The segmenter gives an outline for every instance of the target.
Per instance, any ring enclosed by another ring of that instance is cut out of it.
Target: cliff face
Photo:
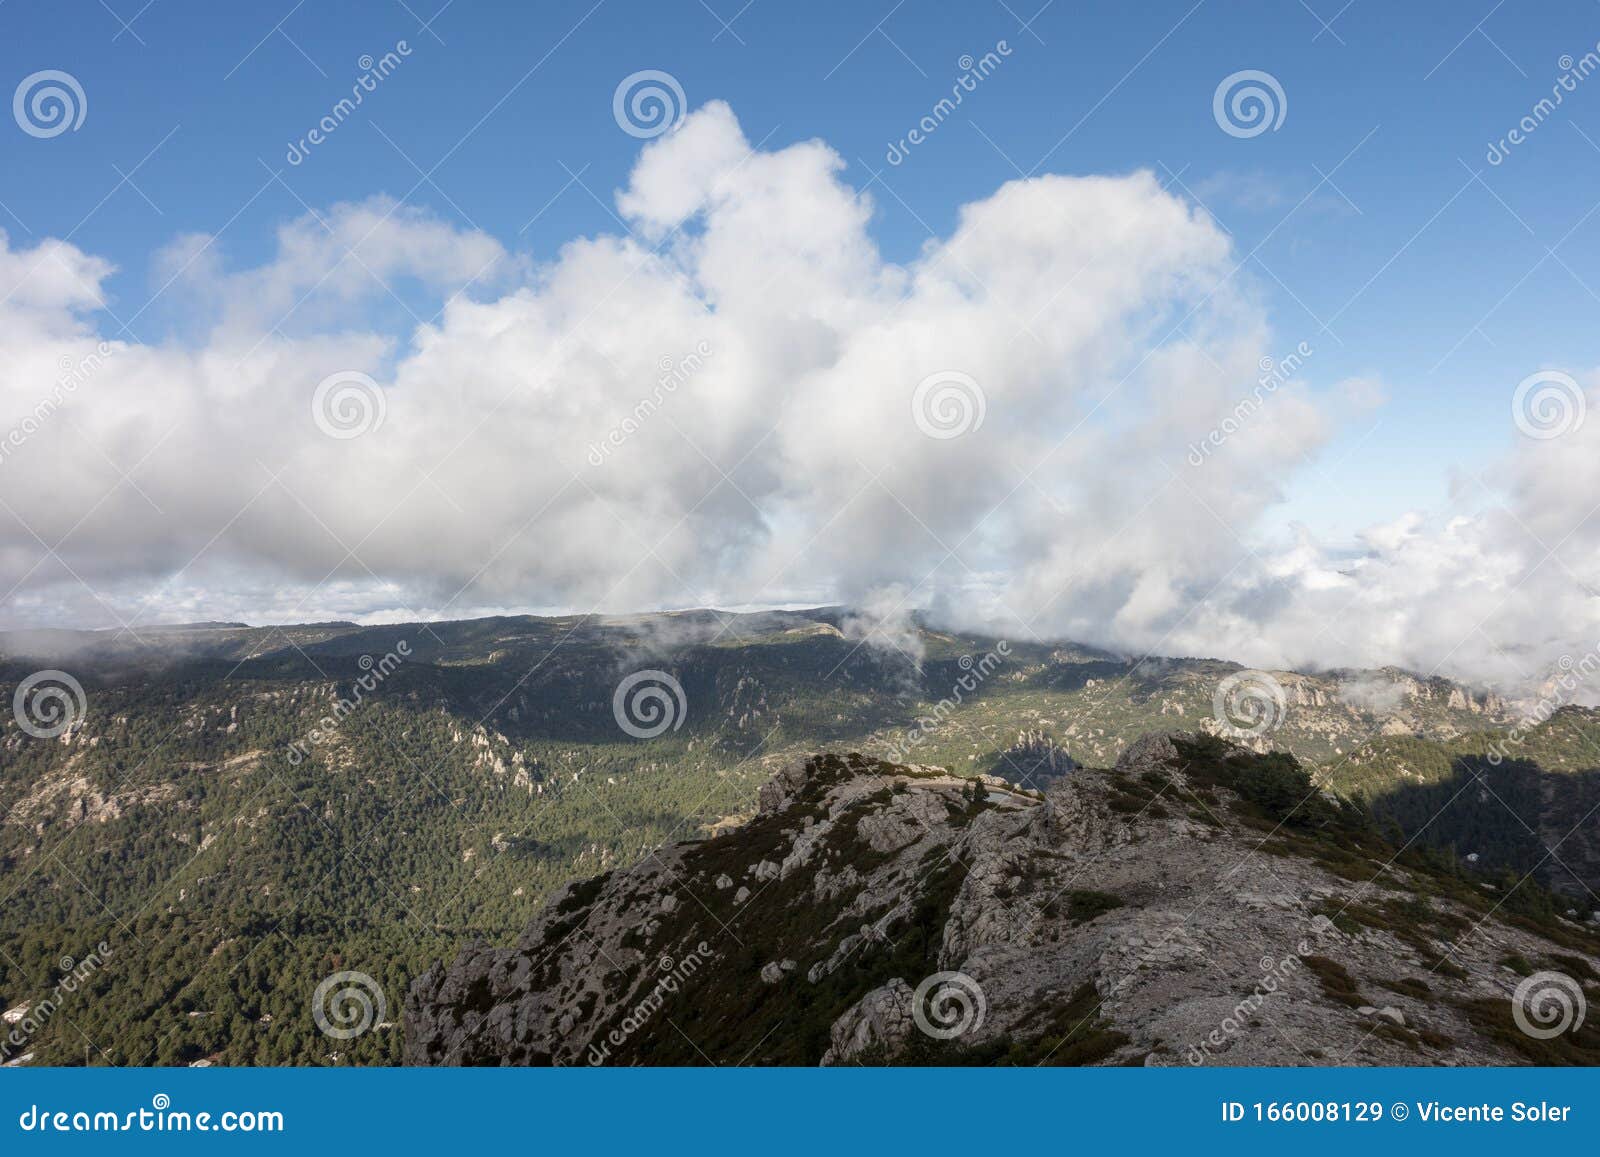
[[[1556,988],[1572,1007],[1600,994],[1600,941],[1589,928],[1396,852],[1359,813],[1316,791],[1290,757],[1252,753],[1213,737],[1177,734],[1136,741],[1112,770],[1074,769],[1041,793],[858,757],[819,756],[787,767],[763,788],[755,820],[715,839],[663,848],[635,867],[565,886],[513,948],[476,947],[420,976],[405,1001],[406,1060],[421,1064],[1061,1063],[1386,1064],[1600,1063],[1600,1036],[1592,1022],[1548,1038],[1522,1032],[1533,983]]]

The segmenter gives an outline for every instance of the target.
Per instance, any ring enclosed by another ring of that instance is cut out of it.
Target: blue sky
[[[222,230],[226,262],[244,265],[264,258],[274,226],[303,210],[263,169],[270,164],[314,207],[384,191],[482,229],[539,259],[573,236],[616,229],[604,200],[623,183],[639,146],[612,122],[611,93],[620,76],[657,67],[680,79],[692,108],[714,97],[730,102],[752,138],[775,146],[821,136],[851,162],[845,178],[860,187],[881,171],[875,234],[890,258],[912,257],[929,233],[949,230],[958,207],[1022,172],[1117,173],[1145,166],[1208,206],[1251,258],[1243,271],[1264,295],[1282,349],[1306,339],[1316,348],[1313,383],[1359,374],[1381,377],[1390,399],[1376,423],[1359,423],[1328,451],[1338,498],[1313,474],[1298,481],[1289,514],[1346,531],[1409,505],[1438,503],[1449,467],[1479,463],[1509,440],[1508,390],[1540,365],[1597,363],[1600,215],[1590,216],[1600,164],[1600,91],[1579,90],[1500,166],[1484,155],[1554,84],[1562,55],[1580,56],[1600,41],[1600,6],[1583,0],[1518,7],[1490,3],[1051,3],[816,3],[514,4],[415,2],[219,5],[172,0],[69,3],[11,0],[0,8],[0,71],[8,85],[45,66],[69,71],[85,86],[90,111],[81,130],[46,142],[7,132],[0,141],[0,223],[17,239],[57,235],[115,261],[118,314],[152,293],[151,254],[181,232]],[[1288,96],[1282,127],[1251,139],[1230,138],[1211,119],[1211,95],[1221,77],[1247,67],[1272,72]],[[413,54],[352,123],[295,169],[283,154],[353,83],[362,54],[381,54],[405,39]],[[1004,39],[1013,50],[1004,67],[900,167],[884,164],[885,151],[951,86],[962,54],[982,54]],[[182,324],[158,308],[149,325]]]
[[[682,85],[690,112],[726,101],[749,143],[770,155],[821,139],[844,161],[838,179],[872,197],[871,236],[889,262],[909,262],[959,227],[961,208],[1024,176],[1152,173],[1166,190],[1215,218],[1240,265],[1229,292],[1261,308],[1275,355],[1311,346],[1302,377],[1338,431],[1283,474],[1284,501],[1249,511],[1250,533],[1283,540],[1301,523],[1336,560],[1362,529],[1411,511],[1483,513],[1500,502],[1471,480],[1519,448],[1510,405],[1517,384],[1547,366],[1587,375],[1599,362],[1600,78],[1577,80],[1519,143],[1487,157],[1600,39],[1600,3],[1583,0],[1516,6],[1488,1],[1392,4],[1368,0],[1261,3],[905,2],[782,4],[769,0],[517,4],[434,0],[219,5],[180,0],[0,1],[0,79],[9,93],[42,69],[68,72],[84,90],[88,112],[77,129],[46,138],[0,131],[0,222],[16,251],[55,236],[114,265],[97,329],[151,346],[197,338],[204,303],[167,284],[161,252],[185,235],[206,234],[223,273],[272,262],[279,228],[307,213],[386,194],[548,270],[574,239],[627,232],[618,201],[645,146],[617,125],[612,96],[624,76],[659,69]],[[1247,69],[1269,74],[1284,93],[1281,124],[1253,136],[1224,132],[1212,105],[1223,78]],[[404,60],[336,131],[293,164],[285,156],[350,91],[367,64],[404,44]],[[403,272],[364,308],[363,323],[410,342],[409,310],[432,314],[439,286],[409,282]],[[997,51],[1005,58],[929,136],[894,164],[885,156],[949,92],[971,58]],[[1121,592],[1156,618],[1209,592],[1221,565],[1169,583],[1187,594]],[[1520,508],[1482,558],[1527,547],[1520,566],[1542,566],[1524,535],[1538,508]],[[1385,401],[1372,409],[1347,404],[1347,381],[1367,378]],[[1277,605],[1250,580],[1219,621],[1242,605]],[[1587,524],[1578,509],[1568,525],[1538,528],[1541,548]],[[746,543],[777,517],[766,511],[729,540]],[[88,512],[65,511],[60,524],[71,535]],[[1099,416],[1132,418],[1123,395]],[[1540,479],[1559,477],[1562,461],[1549,452]],[[304,315],[282,324],[284,334],[315,328]],[[1432,555],[1415,573],[1443,582]],[[1308,591],[1342,581],[1319,570]],[[126,414],[105,425],[127,434]]]

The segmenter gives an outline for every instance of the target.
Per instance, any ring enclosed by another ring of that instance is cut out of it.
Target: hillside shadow
[[[1503,760],[1497,765],[1485,756],[1457,756],[1447,777],[1428,783],[1407,783],[1369,799],[1377,818],[1395,822],[1408,839],[1467,858],[1480,871],[1511,871],[1519,877],[1530,873],[1552,890],[1587,901],[1600,890],[1600,769],[1551,773],[1532,760]]]

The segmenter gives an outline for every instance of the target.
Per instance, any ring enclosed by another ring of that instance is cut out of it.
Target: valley
[[[59,735],[33,735],[16,712],[0,716],[0,1003],[32,1027],[4,1059],[38,1064],[394,1064],[407,1056],[400,1010],[420,974],[473,944],[513,944],[563,885],[639,864],[659,849],[732,831],[757,815],[759,790],[783,767],[822,751],[1004,779],[1034,793],[1084,767],[1109,768],[1144,733],[1225,733],[1251,749],[1292,752],[1318,784],[1362,808],[1395,839],[1508,888],[1553,889],[1578,925],[1600,887],[1600,839],[1592,810],[1600,801],[1600,717],[1569,706],[1507,740],[1523,709],[1491,695],[1399,672],[1272,673],[1242,715],[1218,710],[1219,687],[1256,674],[1214,659],[1128,659],[1087,648],[963,636],[921,624],[896,643],[839,609],[740,615],[709,611],[623,617],[506,618],[361,627],[343,622],[269,628],[216,623],[119,636],[58,631],[0,635],[0,687],[7,697],[41,669],[67,673],[82,686],[84,710]],[[318,982],[347,971],[372,978],[371,1030],[345,1040],[320,1031],[310,1004]],[[622,722],[618,685],[637,672],[665,673],[682,693],[656,701],[668,715]],[[51,993],[103,944],[103,960],[58,1001]]]

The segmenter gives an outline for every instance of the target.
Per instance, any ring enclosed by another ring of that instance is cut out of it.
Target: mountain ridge
[[[1357,808],[1317,790],[1290,756],[1260,754],[1212,737],[1181,733],[1140,738],[1112,770],[1077,769],[1036,793],[919,766],[824,754],[783,768],[762,788],[759,814],[744,827],[708,841],[664,847],[633,867],[565,886],[511,948],[473,947],[420,975],[405,1000],[406,1061],[421,1064],[1194,1064],[1416,1064],[1597,1063],[1600,1035],[1593,1026],[1551,1043],[1507,1032],[1524,962],[1564,968],[1600,994],[1600,934],[1550,911],[1493,904],[1494,886],[1458,876],[1386,843]]]
[[[31,1046],[42,1062],[83,1064],[82,1026],[116,1063],[397,1063],[400,1034],[384,1029],[334,1048],[307,1012],[307,993],[323,976],[353,968],[373,976],[395,1005],[416,974],[475,938],[512,942],[557,887],[752,816],[760,787],[780,768],[815,751],[845,751],[1040,787],[1074,764],[1109,767],[1141,732],[1218,729],[1217,691],[1248,669],[1213,661],[1131,662],[1075,645],[1033,646],[924,629],[916,637],[922,665],[866,641],[846,610],[730,615],[709,612],[629,619],[507,617],[451,623],[228,629],[179,633],[205,647],[157,663],[15,656],[0,660],[0,699],[52,667],[80,683],[84,708],[59,735],[37,736],[0,712],[0,889],[8,921],[0,930],[0,1008],[15,1008],[52,989],[56,962],[105,941],[121,948],[89,1010],[45,1028]],[[1600,883],[1600,834],[1590,816],[1600,714],[1569,707],[1514,738],[1496,705],[1443,682],[1372,696],[1388,683],[1279,673],[1284,705],[1248,743],[1292,751],[1323,786],[1368,800],[1420,843],[1565,888],[1580,916]],[[624,680],[653,670],[682,689],[681,709],[661,733],[644,739],[622,728],[615,695]]]

